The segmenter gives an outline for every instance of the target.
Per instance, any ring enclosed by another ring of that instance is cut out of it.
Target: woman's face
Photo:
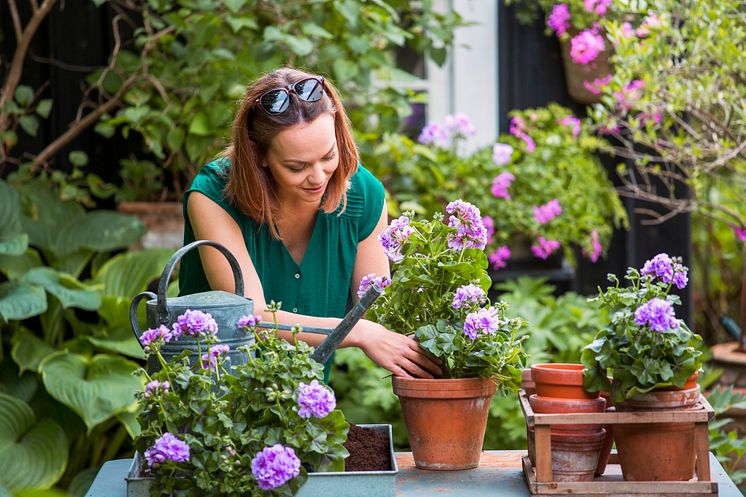
[[[324,113],[311,122],[297,124],[280,132],[272,141],[266,155],[266,163],[276,181],[278,197],[283,202],[307,202],[318,206],[332,175],[339,165],[338,149],[336,141],[334,118],[330,113]]]

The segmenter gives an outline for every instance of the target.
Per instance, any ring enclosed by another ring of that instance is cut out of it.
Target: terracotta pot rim
[[[586,399],[567,399],[541,396],[537,394],[533,394],[529,396],[529,402],[533,410],[538,413],[581,413],[604,412],[606,407],[606,400],[601,397]]]
[[[400,397],[433,398],[451,398],[455,399],[460,398],[491,397],[496,392],[497,384],[496,380],[492,378],[483,378],[479,377],[473,378],[435,379],[404,378],[395,376],[391,378],[394,393]]]
[[[655,390],[642,394],[636,394],[631,398],[617,404],[619,410],[658,409],[676,409],[689,408],[695,405],[699,399],[700,391],[700,386],[696,384],[693,388],[672,390]]]

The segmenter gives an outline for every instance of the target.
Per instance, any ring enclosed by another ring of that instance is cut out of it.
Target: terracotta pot
[[[600,95],[596,95],[584,87],[584,81],[591,83],[595,80],[605,77],[613,72],[613,68],[610,63],[609,59],[613,52],[610,42],[605,40],[607,49],[600,53],[596,59],[587,65],[577,64],[573,61],[570,54],[571,44],[570,39],[574,37],[580,32],[571,28],[569,32],[571,38],[560,42],[565,76],[568,93],[573,100],[579,103],[587,105],[600,102]]]
[[[602,398],[586,399],[563,399],[548,397],[543,397],[535,394],[529,397],[529,402],[534,412],[550,414],[575,413],[582,413],[605,412],[606,401]],[[583,424],[575,425],[554,425],[551,429],[552,433],[576,433],[599,432],[601,425]]]
[[[479,464],[491,398],[496,390],[495,380],[480,378],[450,379],[421,379],[392,377],[393,390],[400,400],[415,464],[417,468],[431,470],[459,470],[476,468]]]
[[[606,435],[605,430],[601,430],[584,434],[570,433],[556,433],[551,435],[553,481],[591,481],[595,474],[600,454]]]
[[[122,202],[117,205],[117,211],[138,217],[146,225],[147,231],[143,238],[132,246],[131,249],[154,248],[179,248],[183,245],[184,227],[183,208],[181,202]]]
[[[550,397],[566,399],[591,399],[598,398],[599,392],[587,392],[583,385],[583,366],[579,364],[551,363],[531,365],[532,378],[536,385],[536,394],[542,397]]]
[[[521,387],[526,391],[526,396],[530,397],[531,395],[536,393],[535,390],[536,385],[532,378],[531,368],[523,368],[522,371],[522,380]]]
[[[631,481],[685,481],[693,479],[696,459],[695,446],[695,423],[679,423],[619,424],[615,426],[614,435],[619,455],[620,463],[624,479]],[[640,394],[617,405],[616,409],[620,411],[645,411],[687,409],[692,408],[698,401],[700,392],[699,385],[689,389],[652,391],[645,394]]]

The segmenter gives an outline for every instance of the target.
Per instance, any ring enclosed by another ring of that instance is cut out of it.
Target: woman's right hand
[[[423,351],[415,339],[393,332],[378,324],[367,320],[361,320],[351,334],[351,344],[360,348],[366,355],[380,366],[388,370],[395,376],[407,378],[429,378],[442,374],[441,367]]]

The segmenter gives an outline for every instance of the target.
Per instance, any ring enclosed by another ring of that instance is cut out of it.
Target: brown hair
[[[231,144],[220,155],[230,159],[231,166],[225,191],[227,199],[259,224],[266,223],[275,239],[280,237],[275,224],[279,218],[279,202],[276,194],[274,179],[268,167],[262,167],[265,155],[273,139],[283,130],[299,123],[311,122],[324,113],[331,113],[334,118],[336,140],[339,153],[339,165],[329,181],[321,207],[327,213],[335,212],[341,204],[343,211],[346,206],[346,192],[349,178],[357,171],[358,152],[354,142],[350,123],[334,85],[325,80],[323,96],[318,102],[303,102],[291,91],[289,108],[278,115],[271,115],[258,107],[257,99],[266,92],[278,88],[286,88],[291,84],[314,75],[288,67],[279,69],[260,78],[249,85],[233,122]]]

